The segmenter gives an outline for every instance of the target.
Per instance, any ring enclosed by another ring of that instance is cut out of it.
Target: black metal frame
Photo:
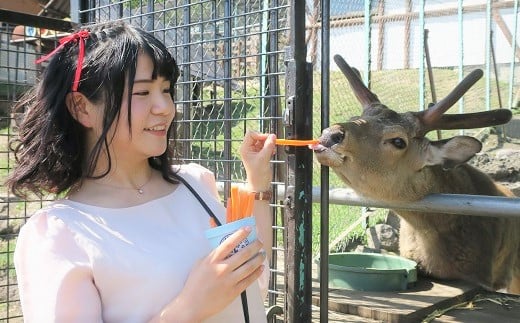
[[[310,322],[312,317],[311,305],[312,299],[312,287],[311,283],[312,265],[312,250],[310,250],[312,241],[312,152],[305,147],[286,148],[287,156],[287,172],[285,206],[286,246],[287,254],[285,266],[287,293],[292,296],[286,297],[285,318],[287,322]],[[306,60],[307,52],[305,38],[305,2],[299,1],[291,1],[291,37],[286,53],[286,109],[284,115],[285,138],[312,139],[312,66]]]

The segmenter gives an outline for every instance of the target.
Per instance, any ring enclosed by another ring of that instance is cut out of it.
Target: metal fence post
[[[312,252],[311,248],[312,236],[312,152],[305,147],[287,149],[287,169],[285,211],[286,237],[285,241],[287,250],[285,262],[286,281],[285,322],[311,322],[312,314],[311,308],[312,294],[311,276],[312,270],[311,264]],[[305,2],[293,0],[291,4],[290,24],[291,30],[290,44],[286,52],[286,109],[284,114],[285,138],[309,139],[312,137],[312,67],[306,60],[305,25]]]
[[[320,279],[320,322],[324,323],[328,322],[328,305],[329,255],[329,167],[325,166],[321,166],[320,179],[322,190],[320,196],[320,261],[319,265]],[[330,126],[330,26],[330,0],[321,0],[321,7],[322,22],[321,35],[322,39],[321,58],[321,131]]]

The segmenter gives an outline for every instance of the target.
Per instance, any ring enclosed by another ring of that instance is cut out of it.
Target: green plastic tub
[[[333,253],[329,255],[329,287],[363,291],[394,291],[405,290],[417,281],[417,263],[404,257],[383,254],[369,253],[344,252],[346,253]],[[319,260],[318,261],[318,276],[320,275]]]

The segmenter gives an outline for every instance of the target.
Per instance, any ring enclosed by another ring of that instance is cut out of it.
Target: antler
[[[422,129],[424,134],[432,130],[467,129],[479,128],[504,124],[510,121],[512,117],[512,113],[511,110],[505,109],[496,109],[494,110],[474,113],[460,114],[452,114],[444,115],[438,120],[429,125],[429,126]]]
[[[473,71],[464,78],[445,98],[428,108],[427,110],[416,113],[415,114],[421,121],[421,129],[418,131],[423,135],[433,130],[464,129],[478,128],[503,124],[508,122],[512,116],[511,111],[506,109],[500,109],[475,113],[443,115],[444,113],[460,99],[483,75],[482,70],[478,69]]]
[[[508,122],[512,117],[511,111],[507,109],[499,109],[475,113],[461,114],[454,114],[444,115],[444,113],[458,101],[483,75],[482,70],[476,69],[469,74],[444,98],[426,110],[413,113],[420,121],[420,125],[418,130],[418,134],[423,136],[430,131],[434,130],[465,129],[478,128],[503,124]],[[378,97],[367,88],[362,81],[359,76],[346,62],[340,55],[335,55],[334,60],[347,79],[356,97],[365,109],[376,103],[380,103]]]
[[[342,72],[346,77],[355,95],[358,100],[362,105],[364,109],[375,103],[380,103],[378,97],[367,88],[361,80],[357,73],[352,69],[340,55],[335,55],[334,59],[336,63]]]
[[[478,69],[473,71],[462,80],[445,98],[430,107],[421,114],[421,118],[424,124],[427,125],[436,121],[441,117],[444,112],[445,112],[459,100],[477,81],[481,78],[483,74],[482,70]]]

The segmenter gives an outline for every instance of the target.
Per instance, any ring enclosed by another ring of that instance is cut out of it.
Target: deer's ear
[[[467,161],[482,149],[482,143],[478,140],[472,137],[466,136],[457,136],[452,138],[438,141],[432,141],[427,152],[425,160],[425,166],[432,165],[441,165],[445,169],[451,169]]]

